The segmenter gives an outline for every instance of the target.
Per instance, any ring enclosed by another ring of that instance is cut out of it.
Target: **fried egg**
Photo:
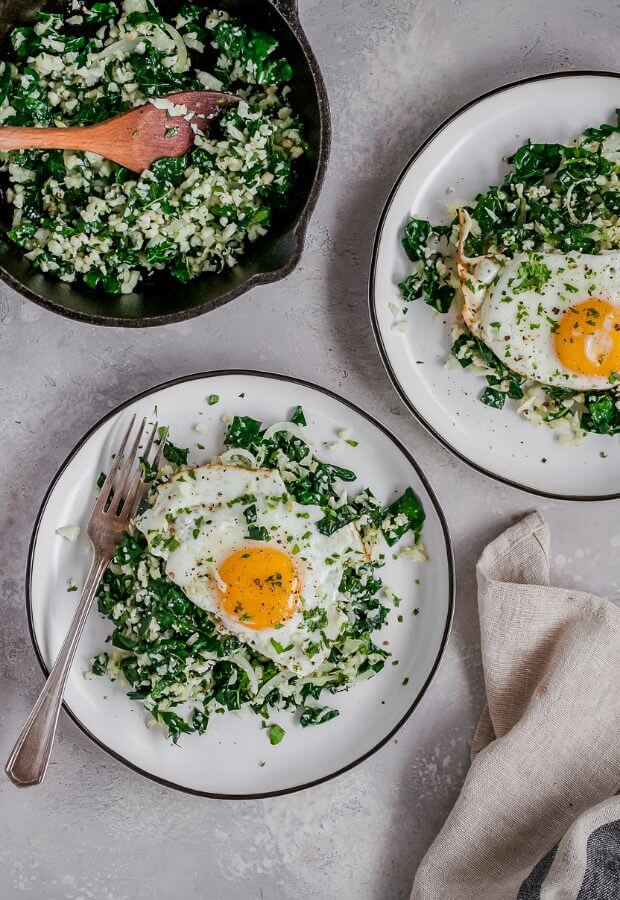
[[[495,253],[475,258],[467,258],[462,251],[471,223],[468,215],[461,210],[461,228],[458,248],[457,265],[464,298],[463,317],[470,330],[510,369],[527,378],[547,385],[579,390],[605,390],[620,372],[620,253],[613,252],[597,255],[578,253],[517,253],[510,259]]]
[[[284,669],[302,675],[311,673],[324,661],[347,618],[338,592],[345,563],[365,560],[365,548],[354,525],[345,526],[328,537],[317,530],[315,522],[323,516],[319,508],[299,505],[289,497],[279,472],[265,469],[255,470],[223,465],[209,465],[181,471],[159,487],[154,504],[139,519],[136,526],[146,535],[151,553],[164,559],[166,574],[197,606],[213,615],[222,632],[233,634]]]

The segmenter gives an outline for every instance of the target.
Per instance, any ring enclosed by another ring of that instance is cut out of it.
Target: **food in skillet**
[[[190,90],[224,90],[236,94],[242,102],[223,113],[207,134],[196,134],[194,148],[183,157],[160,159],[140,176],[95,154],[64,151],[14,151],[0,154],[0,169],[6,173],[5,199],[13,210],[8,235],[38,270],[69,282],[78,280],[109,293],[130,293],[147,275],[164,269],[181,282],[236,265],[248,244],[268,232],[273,211],[285,203],[294,179],[294,162],[305,150],[300,126],[288,102],[292,72],[272,36],[248,28],[222,11],[196,3],[185,3],[171,21],[164,20],[153,0],[127,0],[123,3],[101,2],[75,3],[73,15],[42,11],[33,27],[16,28],[10,33],[11,56],[0,63],[0,125],[53,126],[95,124],[148,101],[161,104],[165,95]],[[173,106],[170,115],[183,114]]]
[[[508,161],[511,167],[502,184],[456,209],[450,225],[434,226],[425,220],[411,219],[405,230],[403,245],[415,269],[399,286],[404,304],[420,298],[443,314],[456,302],[459,312],[453,333],[452,360],[485,376],[488,384],[480,399],[487,405],[501,409],[507,397],[515,401],[519,412],[532,422],[554,427],[564,442],[573,442],[589,431],[612,435],[620,430],[620,124],[588,128],[572,145],[525,143]]]
[[[189,466],[187,451],[167,442],[163,453],[168,463],[161,472],[144,472],[153,489],[132,533],[125,535],[98,591],[99,610],[113,620],[112,650],[94,658],[91,672],[130,683],[130,697],[139,700],[176,742],[182,732],[204,732],[212,715],[240,709],[258,714],[272,743],[280,742],[285,730],[271,718],[281,710],[297,711],[302,727],[326,722],[339,714],[324,698],[380,671],[390,654],[376,636],[398,598],[382,584],[379,573],[387,552],[422,561],[426,557],[419,541],[424,520],[423,506],[411,488],[385,507],[367,489],[348,497],[345,486],[357,480],[353,471],[322,462],[313,452],[302,409],[297,407],[290,420],[267,427],[249,417],[235,417],[228,423],[224,451],[207,465]]]

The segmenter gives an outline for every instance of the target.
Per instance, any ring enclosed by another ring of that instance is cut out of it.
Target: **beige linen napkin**
[[[620,787],[620,609],[593,595],[549,586],[549,530],[543,518],[534,512],[500,536],[483,553],[477,567],[481,645],[487,700],[472,746],[472,765],[454,809],[418,869],[411,900],[577,900],[609,900],[620,897],[620,799],[614,795]]]

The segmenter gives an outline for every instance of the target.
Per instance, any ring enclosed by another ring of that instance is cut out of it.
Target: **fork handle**
[[[39,784],[43,781],[49,762],[65,687],[69,671],[94,598],[97,587],[110,558],[95,553],[77,610],[66,637],[39,697],[6,763],[5,771],[15,786],[24,787]]]

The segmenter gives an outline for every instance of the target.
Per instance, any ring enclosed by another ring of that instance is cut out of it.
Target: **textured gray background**
[[[389,384],[373,341],[366,309],[366,285],[373,230],[389,187],[418,142],[446,116],[480,93],[520,77],[571,68],[618,69],[620,3],[611,0],[300,0],[302,18],[323,68],[333,107],[335,134],[330,169],[300,268],[284,283],[258,290],[193,323],[145,331],[105,330],[70,322],[45,312],[3,287],[0,291],[0,366],[2,390],[0,683],[0,757],[4,759],[40,687],[41,677],[27,636],[23,580],[29,534],[39,503],[52,475],[78,437],[105,412],[138,391],[166,379],[207,368],[250,367],[283,372],[316,381],[344,394],[383,420],[414,451],[444,504],[454,538],[459,586],[455,627],[444,664],[418,711],[392,743],[352,773],[300,795],[260,802],[217,802],[177,795],[131,773],[91,744],[64,715],[46,785],[21,793],[0,776],[0,895],[9,898],[226,898],[406,898],[416,866],[450,809],[466,773],[470,739],[483,697],[474,588],[474,564],[484,543],[517,516],[538,505],[552,524],[555,579],[618,598],[620,529],[617,504],[546,503],[485,479],[457,462],[414,423]]]

